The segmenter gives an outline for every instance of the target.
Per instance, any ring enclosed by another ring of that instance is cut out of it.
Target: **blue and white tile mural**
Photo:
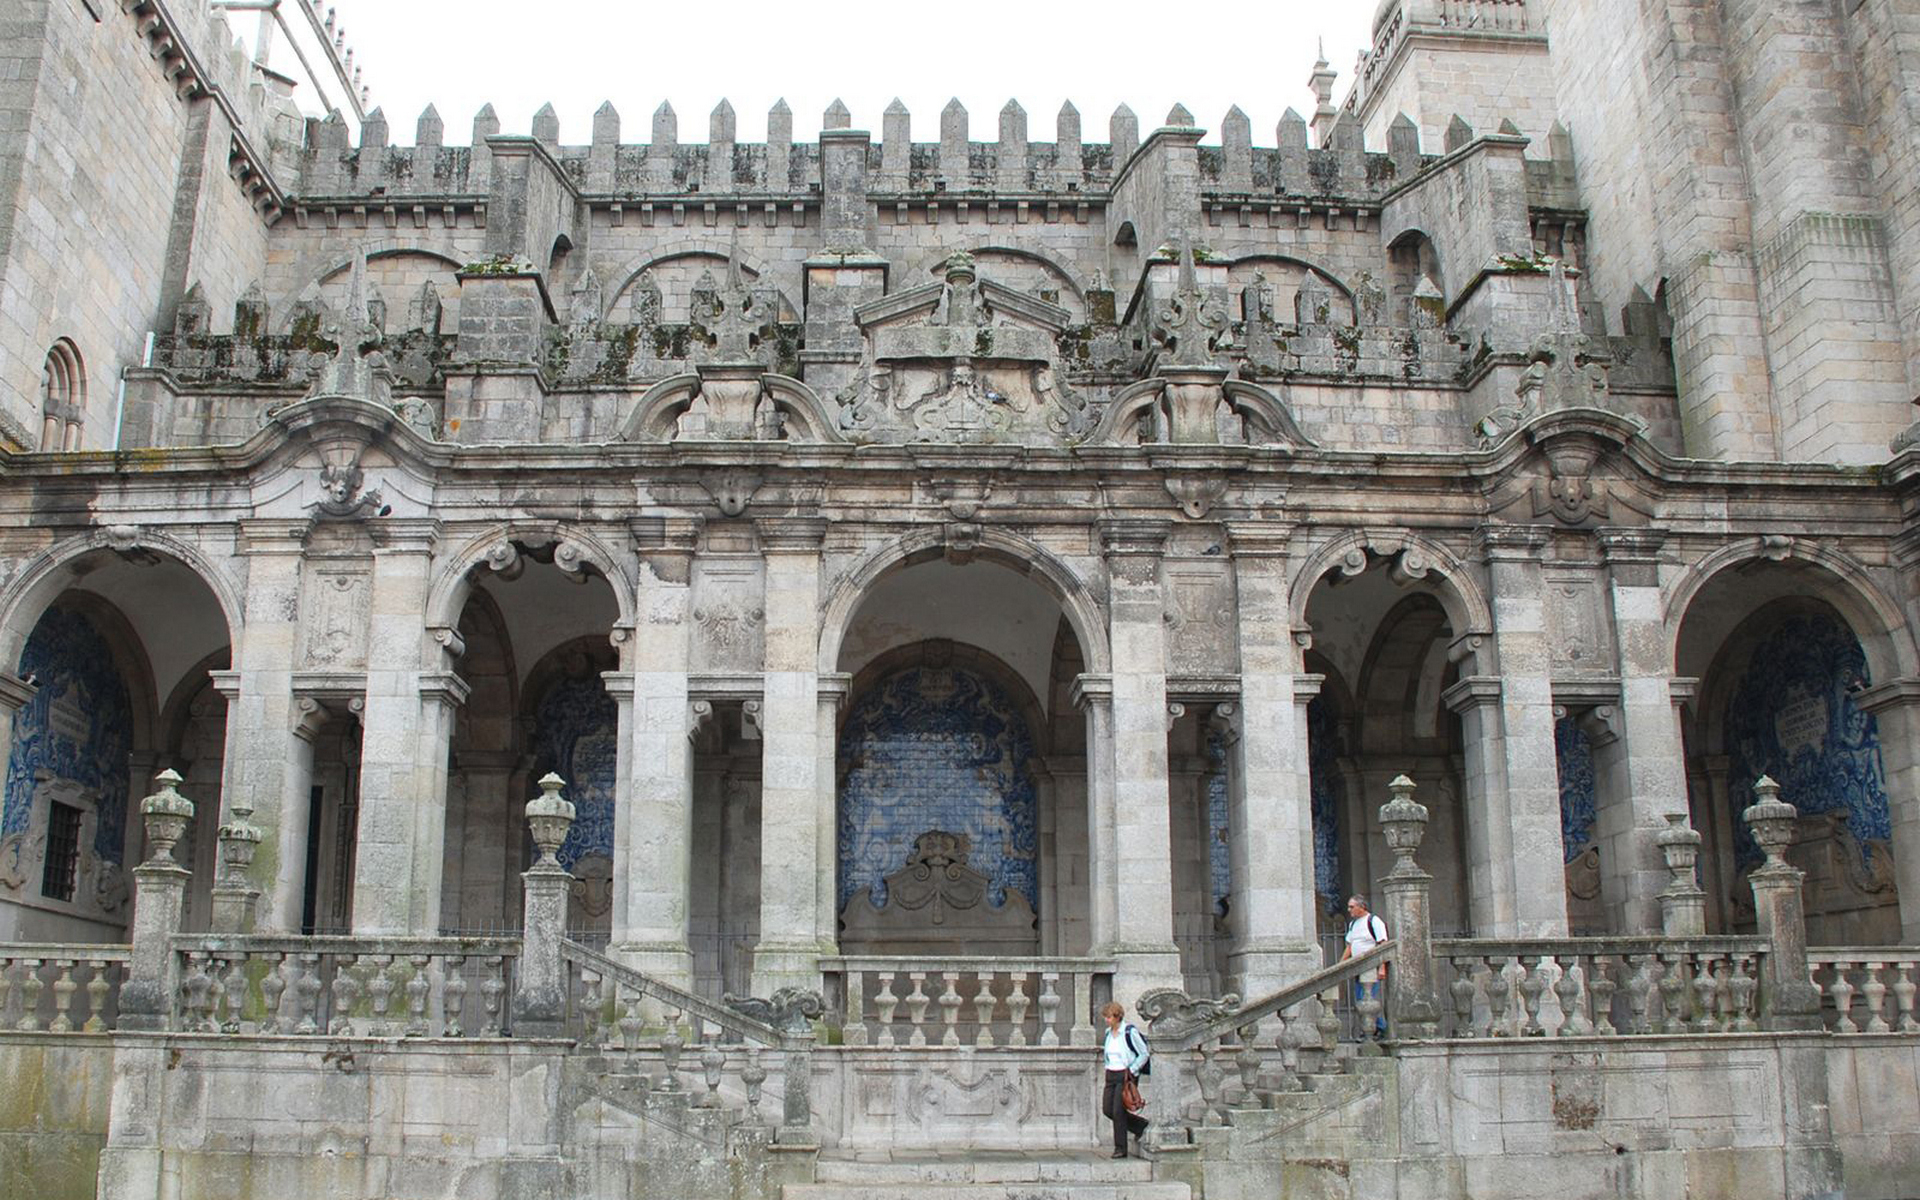
[[[1208,767],[1204,782],[1207,811],[1208,857],[1211,899],[1214,913],[1219,917],[1227,914],[1232,882],[1229,840],[1229,765],[1226,742],[1219,732],[1209,727],[1205,750]]]
[[[1725,714],[1725,744],[1730,763],[1729,796],[1735,814],[1736,858],[1742,867],[1758,863],[1763,857],[1738,813],[1753,802],[1751,783],[1763,772],[1781,783],[1782,797],[1805,815],[1847,809],[1849,829],[1860,842],[1890,838],[1889,808],[1876,719],[1856,706],[1852,688],[1870,683],[1864,651],[1850,629],[1833,615],[1814,613],[1787,617],[1756,645],[1730,697]]]
[[[1561,814],[1564,861],[1570,863],[1591,843],[1596,816],[1595,782],[1591,742],[1574,717],[1566,716],[1555,723],[1555,740]]]
[[[1038,912],[1037,799],[1029,768],[1034,753],[1033,736],[1012,697],[993,680],[967,669],[913,667],[893,673],[856,699],[842,727],[839,750],[845,770],[838,815],[838,904],[865,890],[876,907],[887,901],[883,877],[903,865],[917,835],[936,829],[966,834],[973,844],[969,864],[992,880],[988,903],[999,908],[1011,891],[1020,894]]]
[[[1325,911],[1345,913],[1341,892],[1339,840],[1339,813],[1344,801],[1344,784],[1338,769],[1338,712],[1332,697],[1323,690],[1309,702],[1307,714],[1309,778],[1313,840],[1315,888]]]
[[[84,615],[56,607],[43,615],[29,636],[16,673],[37,678],[39,687],[34,698],[14,715],[12,750],[7,768],[4,818],[0,820],[0,837],[28,826],[36,774],[43,770],[96,792],[97,820],[93,850],[104,862],[121,863],[124,852],[132,725],[132,701],[106,639]]]
[[[576,806],[576,820],[556,857],[569,870],[582,857],[598,854],[612,858],[618,729],[618,706],[597,677],[565,679],[551,686],[535,710],[535,779],[552,770],[568,782],[563,794]]]

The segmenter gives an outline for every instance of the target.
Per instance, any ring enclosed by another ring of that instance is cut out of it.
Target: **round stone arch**
[[[293,307],[307,286],[321,287],[353,267],[354,257],[328,253],[313,255],[301,261],[295,269],[294,278],[300,282],[275,300],[272,305],[273,325],[278,332],[285,333],[291,326]],[[365,244],[366,257],[369,264],[385,259],[400,257],[417,257],[440,263],[451,273],[457,273],[466,263],[439,249],[389,237]],[[413,295],[397,296],[389,294],[384,297],[390,306],[399,305],[398,311],[404,315],[406,305],[413,299]]]
[[[439,569],[430,589],[426,609],[427,630],[455,630],[471,591],[473,570],[497,559],[501,547],[529,540],[571,549],[579,562],[592,565],[604,576],[615,597],[619,615],[614,631],[631,631],[635,623],[635,580],[624,570],[612,549],[596,535],[563,522],[543,521],[517,521],[496,525],[463,543]]]
[[[1725,546],[1700,559],[1662,589],[1663,620],[1666,628],[1667,660],[1681,671],[1689,618],[1703,593],[1727,571],[1761,561],[1777,563],[1784,569],[1800,568],[1807,584],[1799,593],[1833,606],[1860,640],[1872,678],[1882,682],[1913,676],[1920,667],[1911,631],[1900,604],[1874,579],[1871,570],[1855,558],[1840,551],[1795,540],[1757,536]]]
[[[627,260],[608,275],[619,282],[605,293],[602,309],[603,319],[610,319],[640,276],[654,268],[690,259],[714,260],[720,269],[715,272],[716,279],[723,278],[726,265],[732,256],[737,255],[747,285],[763,284],[777,291],[783,314],[797,314],[799,310],[793,305],[786,291],[773,283],[773,263],[748,254],[735,245],[711,239],[691,239],[675,243],[671,251]]]
[[[1335,537],[1311,553],[1288,587],[1291,628],[1298,630],[1308,628],[1308,606],[1315,587],[1329,573],[1339,569],[1351,575],[1366,570],[1372,557],[1402,556],[1393,569],[1404,572],[1412,581],[1427,580],[1444,611],[1455,640],[1471,638],[1467,645],[1476,656],[1482,652],[1485,638],[1493,629],[1490,605],[1464,562],[1447,547],[1419,534],[1406,531],[1385,533],[1356,530]]]
[[[145,528],[109,527],[60,541],[35,557],[0,598],[0,664],[16,664],[35,625],[57,598],[79,581],[83,573],[77,569],[80,560],[109,552],[148,551],[173,559],[198,578],[214,597],[227,627],[229,647],[239,648],[244,624],[244,607],[239,586],[196,547],[174,536]]]
[[[1086,672],[1105,675],[1112,667],[1102,606],[1083,580],[1065,563],[1034,541],[1004,530],[983,527],[968,551],[974,559],[985,561],[1032,580],[1056,600],[1080,644]],[[879,580],[892,572],[946,555],[949,542],[948,531],[940,527],[916,531],[869,553],[836,584],[823,609],[817,665],[823,675],[837,672],[842,643],[863,600]]]

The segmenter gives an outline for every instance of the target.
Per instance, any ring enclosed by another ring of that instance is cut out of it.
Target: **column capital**
[[[1110,706],[1113,698],[1113,680],[1111,675],[1101,674],[1080,674],[1075,677],[1070,688],[1070,699],[1077,710],[1083,711],[1093,706]]]
[[[1470,676],[1461,679],[1442,693],[1441,701],[1450,711],[1463,712],[1473,708],[1499,704],[1502,694],[1502,682],[1499,676]]]
[[[1229,552],[1234,559],[1279,559],[1288,556],[1294,525],[1290,522],[1246,521],[1227,521],[1225,525],[1229,540]]]
[[[26,706],[39,691],[37,683],[32,683],[9,672],[0,672],[0,714],[10,714]]]
[[[470,693],[470,688],[466,681],[453,672],[423,672],[419,677],[419,693],[423,701],[436,701],[450,708],[459,707],[465,703]]]
[[[844,702],[851,690],[852,674],[843,672],[818,674],[816,694],[820,701],[838,704]]]
[[[1863,711],[1872,714],[1894,710],[1920,704],[1920,678],[1908,676],[1863,688],[1854,694],[1855,705]]]
[[[214,690],[230,704],[241,695],[241,685],[242,673],[238,669],[208,671],[208,677]]]
[[[754,525],[762,553],[819,553],[829,524],[828,519],[821,517],[772,517],[755,519]]]
[[[1668,530],[1652,527],[1640,528],[1603,528],[1596,531],[1596,540],[1601,551],[1602,561],[1610,565],[1619,564],[1658,563],[1660,552],[1668,536]]]
[[[272,554],[301,555],[305,550],[305,540],[311,526],[311,520],[307,518],[294,519],[248,518],[237,522],[235,553],[246,556]]]
[[[1103,551],[1107,556],[1128,555],[1162,555],[1173,525],[1170,520],[1151,518],[1103,518],[1095,524]]]
[[[650,567],[658,581],[671,585],[688,586],[691,581],[691,565],[705,521],[698,517],[641,517],[628,521],[628,532],[637,556]]]
[[[376,552],[430,554],[437,546],[441,533],[441,522],[432,518],[371,517],[364,522],[373,540]]]
[[[1543,525],[1483,524],[1474,530],[1472,542],[1474,555],[1487,562],[1510,561],[1538,561],[1541,550],[1545,547],[1550,529]]]

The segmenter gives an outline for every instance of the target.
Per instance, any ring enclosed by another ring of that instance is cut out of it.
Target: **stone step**
[[[1027,1153],[1007,1151],[898,1151],[884,1154],[824,1155],[818,1160],[815,1183],[782,1185],[782,1200],[1192,1200],[1187,1183],[1152,1181],[1152,1163],[1138,1159],[1113,1160],[1104,1152]]]

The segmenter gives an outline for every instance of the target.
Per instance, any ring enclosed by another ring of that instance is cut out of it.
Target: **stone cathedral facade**
[[[827,110],[817,141],[797,141],[783,102],[759,145],[740,142],[726,101],[693,131],[665,104],[641,126],[605,105],[586,144],[562,145],[551,108],[511,130],[493,113],[317,118],[198,0],[31,0],[1,23],[0,314],[0,942],[128,943],[145,840],[139,803],[169,767],[198,810],[179,838],[182,933],[430,939],[506,935],[526,924],[527,802],[556,774],[576,814],[558,849],[569,939],[703,999],[835,988],[862,955],[1105,961],[1108,994],[1269,995],[1331,962],[1349,893],[1372,891],[1394,862],[1379,805],[1403,774],[1426,807],[1433,936],[1484,940],[1657,935],[1672,831],[1697,833],[1705,935],[1765,933],[1751,876],[1769,858],[1741,818],[1765,775],[1794,808],[1808,942],[1852,948],[1920,943],[1920,562],[1912,402],[1920,392],[1920,166],[1911,79],[1920,51],[1907,0],[1783,5],[1767,0],[1387,0],[1343,100],[1326,62],[1271,132],[1241,114],[1058,112],[1043,143],[1016,101],[983,122],[954,102],[936,117]],[[236,822],[261,835],[249,866],[221,866]]]

